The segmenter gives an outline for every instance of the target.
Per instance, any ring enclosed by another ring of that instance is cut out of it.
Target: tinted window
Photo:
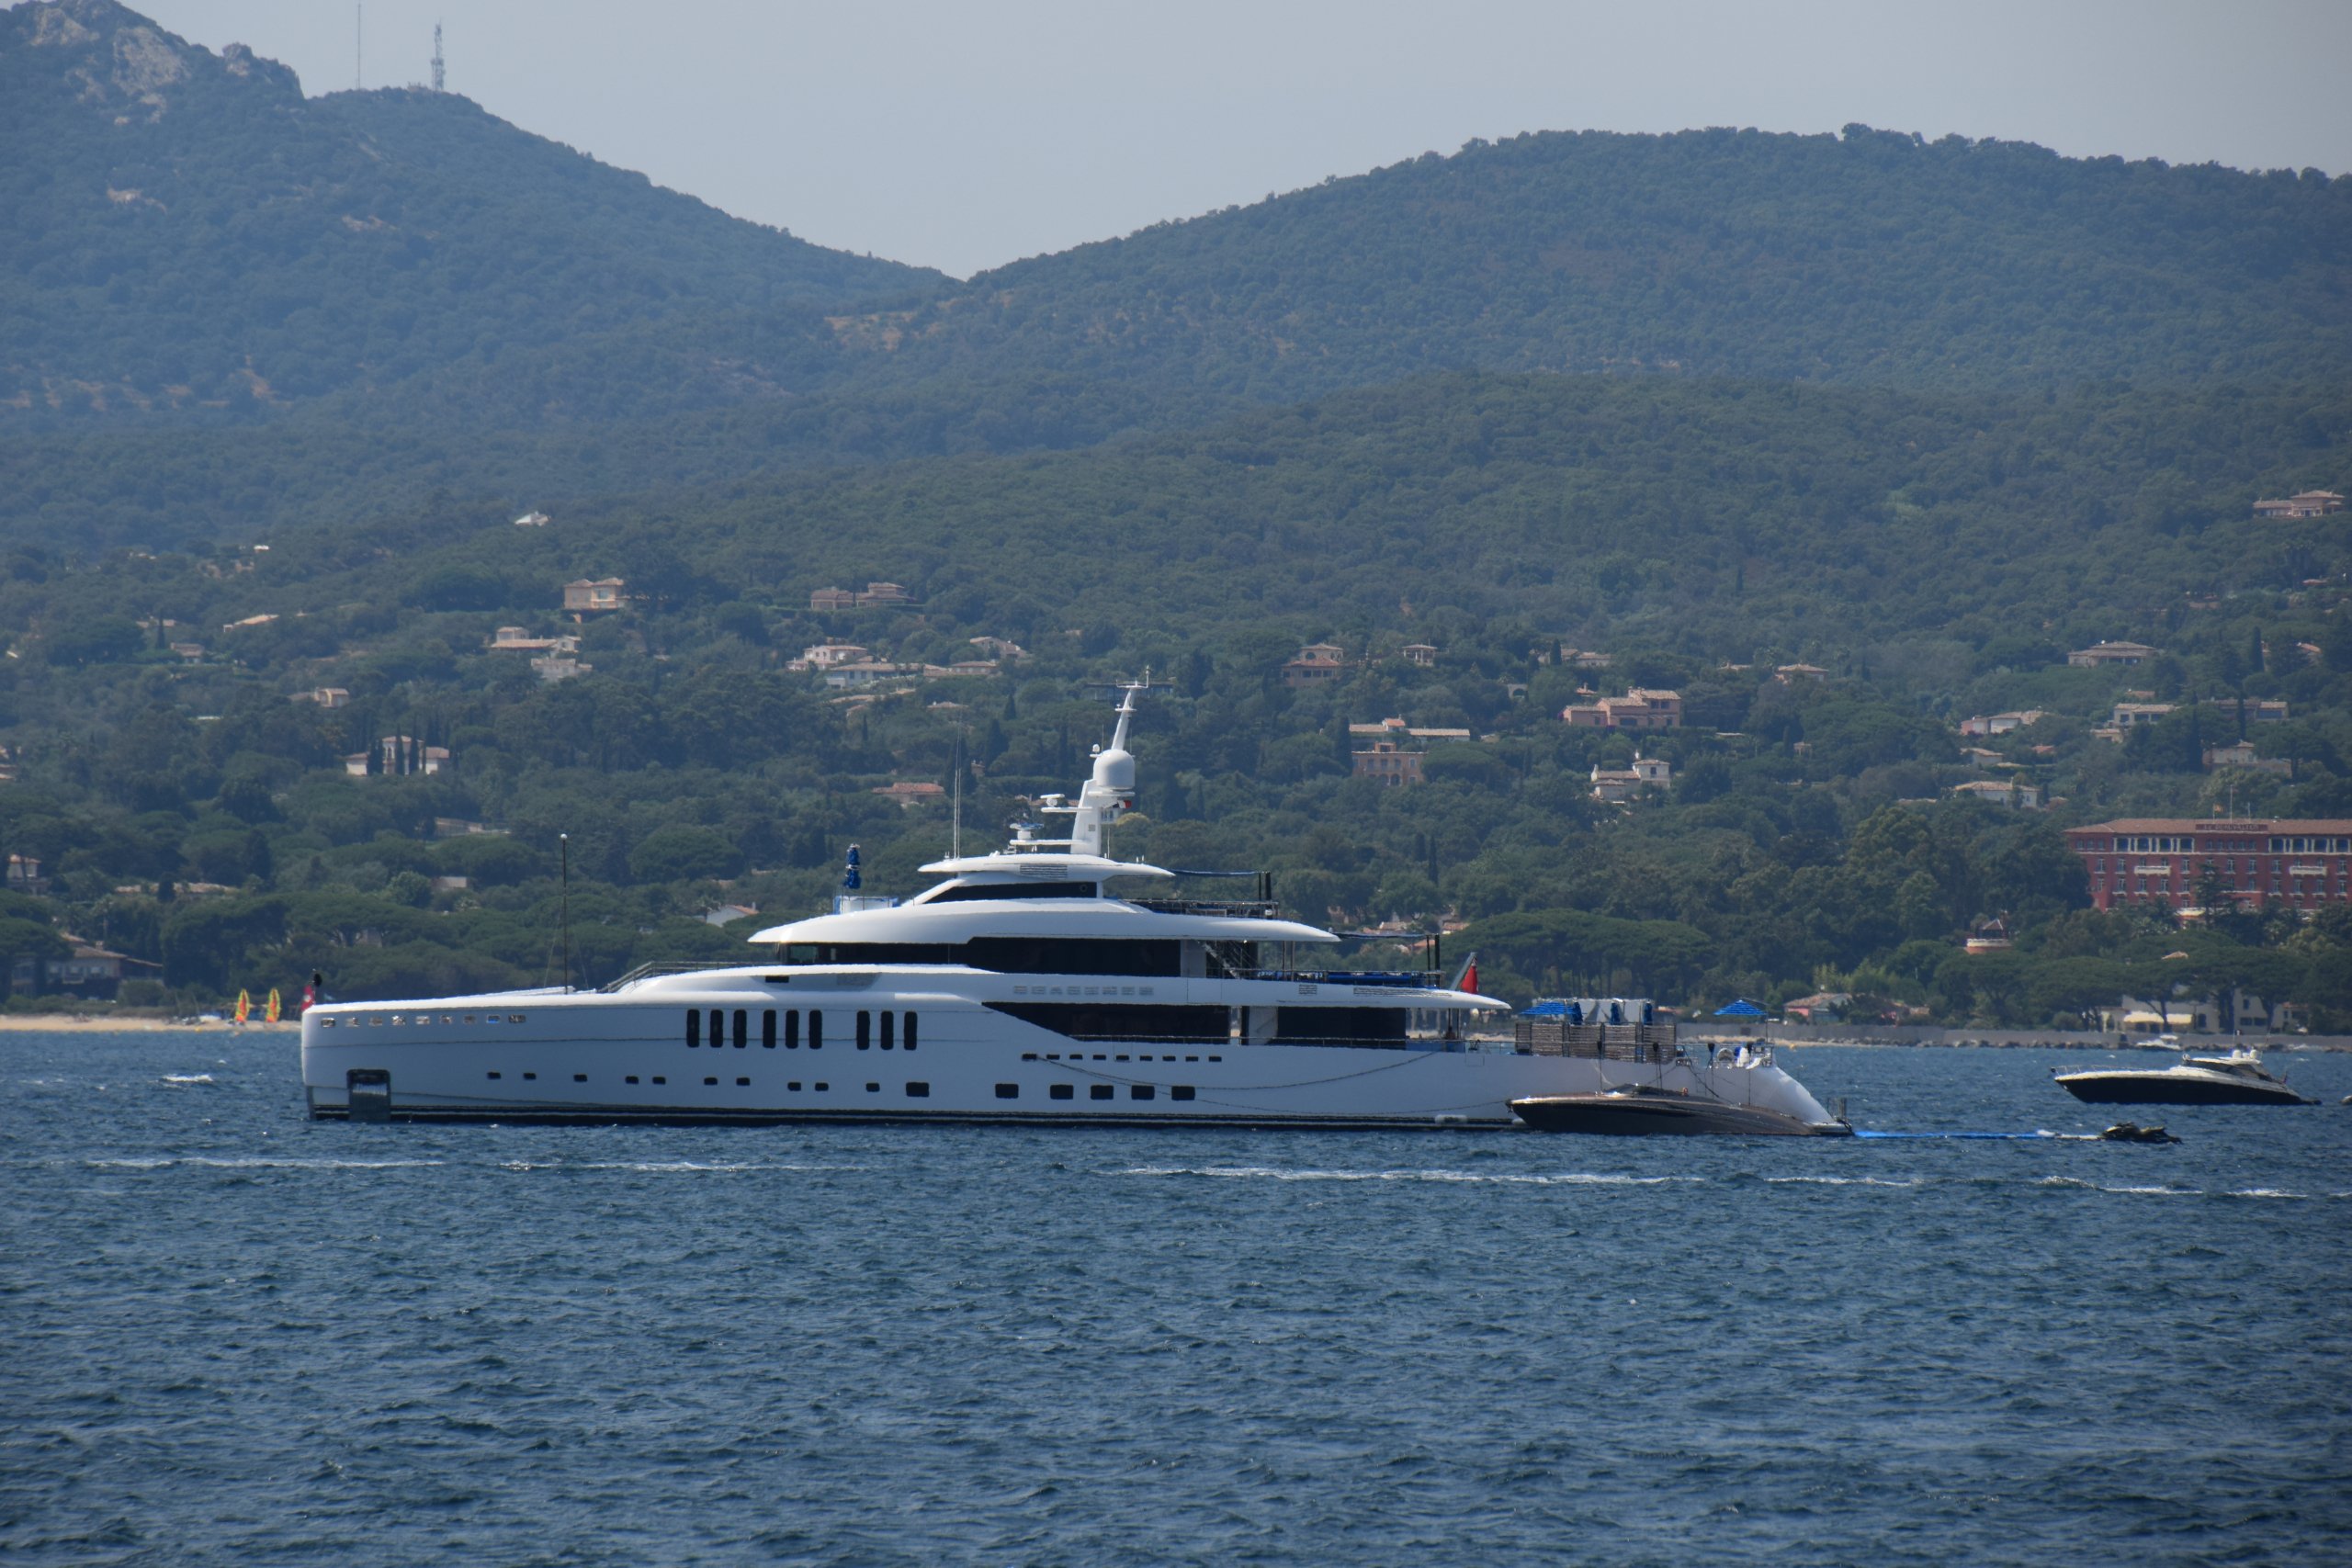
[[[856,1049],[866,1050],[871,1048],[871,1012],[861,1010],[855,1015],[854,1037]]]
[[[685,1018],[685,1043],[690,1047],[698,1047],[700,1043],[701,1024],[701,1015],[698,1010],[688,1011]]]
[[[1130,1086],[1130,1099],[1136,1100],[1148,1100],[1155,1098],[1155,1086],[1141,1084]]]
[[[741,1049],[746,1047],[748,1043],[748,1016],[747,1010],[734,1010],[732,1017],[733,1043],[735,1048]]]
[[[910,1010],[903,1016],[904,1048],[909,1051],[917,1050],[918,1043],[917,1015]]]
[[[1105,1101],[1114,1098],[1114,1090],[1113,1086],[1104,1084],[1090,1085],[1090,1099]]]
[[[1062,1100],[1074,1099],[1074,1086],[1065,1083],[1057,1083],[1049,1086],[1049,1099]]]
[[[931,1092],[927,1082],[910,1081],[906,1084],[906,1093],[909,1098],[927,1098]]]
[[[774,1010],[765,1010],[763,1014],[762,1032],[762,1043],[763,1048],[774,1049],[777,1043],[777,1012]]]
[[[820,1010],[811,1010],[808,1014],[808,1043],[810,1050],[821,1049],[823,1042],[822,1033],[822,1014]]]
[[[1018,1085],[1013,1083],[999,1083],[994,1086],[995,1097],[1001,1100],[1011,1100],[1017,1099],[1019,1094]]]
[[[1171,1100],[1188,1101],[1195,1099],[1195,1089],[1192,1086],[1178,1085],[1171,1087],[1170,1092]]]
[[[895,1044],[894,1029],[895,1016],[891,1011],[886,1010],[880,1014],[880,1047],[885,1051],[893,1049]]]

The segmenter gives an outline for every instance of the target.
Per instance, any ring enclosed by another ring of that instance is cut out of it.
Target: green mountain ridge
[[[346,389],[385,389],[458,359],[557,343],[705,310],[824,305],[933,288],[938,274],[824,249],[733,217],[502,122],[465,98],[407,88],[304,98],[293,73],[237,45],[217,55],[179,39],[111,0],[56,0],[0,11],[0,140],[17,152],[0,166],[0,202],[12,215],[0,235],[0,420],[263,414]]]

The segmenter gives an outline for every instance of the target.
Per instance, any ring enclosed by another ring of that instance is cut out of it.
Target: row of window
[[[763,1048],[800,1049],[803,1042],[803,1013],[798,1010],[767,1010],[761,1013],[761,1043]],[[750,1010],[745,1009],[728,1010],[714,1008],[707,1010],[707,1039],[711,1049],[723,1048],[729,1042],[730,1023],[733,1048],[747,1049],[750,1037]],[[878,1013],[878,1044],[883,1051],[903,1048],[910,1052],[919,1048],[919,1021],[917,1013],[883,1010]],[[856,1049],[871,1050],[876,1043],[876,1013],[861,1010],[854,1014],[854,1037]],[[684,1014],[684,1043],[691,1048],[701,1048],[706,1039],[705,1010],[691,1009]],[[821,1010],[810,1010],[806,1014],[807,1047],[818,1051],[824,1046],[824,1015]]]
[[[2338,836],[2279,836],[2260,840],[2246,838],[2205,840],[2202,847],[2207,852],[2231,851],[2245,852],[2295,853],[2352,853],[2352,838]],[[2116,836],[2112,847],[2115,852],[2194,853],[2200,846],[2192,836]],[[2092,843],[2091,849],[2104,848],[2103,844]]]
[[[1062,1053],[1023,1053],[1021,1059],[1025,1062],[1044,1061],[1059,1062],[1066,1058]],[[1118,1054],[1110,1055],[1101,1053],[1091,1055],[1091,1060],[1099,1062],[1107,1060],[1124,1063],[1131,1061],[1130,1054]],[[1081,1062],[1090,1059],[1085,1053],[1069,1053],[1066,1059],[1074,1062]],[[1156,1060],[1152,1054],[1145,1053],[1133,1056],[1133,1060],[1148,1063]],[[1196,1064],[1204,1060],[1198,1054],[1182,1056],[1181,1061]],[[1156,1059],[1166,1063],[1177,1063],[1180,1059],[1176,1055],[1162,1055]],[[1205,1058],[1209,1063],[1222,1063],[1222,1055],[1211,1054]]]
[[[1076,1099],[1076,1086],[1066,1082],[1047,1085],[1049,1100],[1070,1100]],[[1129,1084],[1128,1098],[1136,1101],[1149,1101],[1157,1099],[1157,1085]],[[1099,1083],[1087,1086],[1091,1100],[1110,1100],[1116,1098],[1116,1085]],[[924,1081],[907,1081],[903,1087],[907,1099],[930,1098],[930,1085]],[[1020,1099],[1020,1084],[1001,1082],[993,1086],[996,1100]],[[1190,1101],[1196,1098],[1195,1086],[1177,1085],[1168,1088],[1170,1100]],[[786,1091],[797,1094],[804,1089],[800,1080],[788,1080]],[[830,1092],[830,1083],[819,1080],[813,1084],[814,1092]],[[721,1080],[714,1075],[703,1077],[705,1087],[718,1087]],[[739,1076],[734,1078],[735,1087],[751,1087],[751,1077]],[[864,1086],[867,1093],[880,1093],[881,1084],[870,1081]],[[634,1087],[641,1082],[639,1075],[627,1075],[624,1082]],[[535,1081],[539,1076],[532,1070],[520,1074],[525,1081]],[[490,1081],[502,1080],[503,1073],[492,1070],[485,1075]],[[667,1077],[652,1076],[651,1085],[665,1086]],[[574,1083],[587,1083],[588,1074],[572,1074]]]

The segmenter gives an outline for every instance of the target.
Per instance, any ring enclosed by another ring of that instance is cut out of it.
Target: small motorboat
[[[2129,1121],[2109,1126],[2097,1135],[2098,1141],[2162,1145],[2166,1144],[2178,1144],[2181,1140],[2160,1124],[2143,1127]]]
[[[2262,1066],[2258,1052],[2243,1046],[2224,1055],[2188,1056],[2168,1067],[2098,1069],[2056,1074],[2055,1081],[2080,1100],[2096,1103],[2306,1105],[2317,1103],[2301,1095]]]
[[[1510,1101],[1511,1111],[1529,1126],[1542,1131],[1623,1135],[1697,1134],[1832,1136],[1851,1134],[1851,1125],[1841,1120],[1814,1122],[1780,1111],[1722,1100],[1707,1094],[1654,1085],[1628,1085],[1596,1093],[1531,1097]]]

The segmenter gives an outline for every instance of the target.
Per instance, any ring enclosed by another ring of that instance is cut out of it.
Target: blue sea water
[[[365,1126],[305,1122],[287,1037],[17,1035],[0,1043],[0,1559],[22,1562],[355,1565],[463,1563],[2312,1563],[2352,1560],[2352,1057],[2275,1056],[2323,1107],[2164,1109],[2178,1146],[2040,1141],[1629,1141],[1514,1134],[1290,1134],[879,1128],[645,1129]],[[1783,1056],[1810,1086],[1876,1129],[2093,1132],[2109,1118],[2050,1084],[2063,1052],[1808,1050]]]

